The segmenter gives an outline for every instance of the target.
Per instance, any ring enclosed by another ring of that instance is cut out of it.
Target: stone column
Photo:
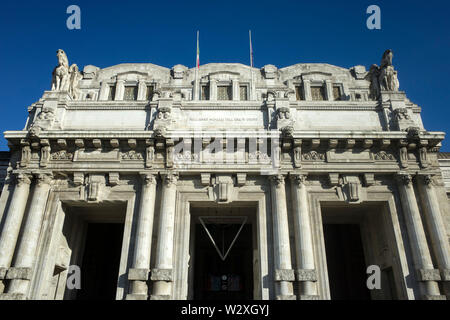
[[[22,222],[31,184],[31,175],[24,173],[18,173],[16,176],[16,183],[11,201],[8,209],[0,238],[0,280],[5,278],[7,269],[9,268],[14,254],[14,251]],[[0,294],[4,291],[3,283],[0,283]]]
[[[125,81],[123,80],[118,79],[116,82],[115,100],[118,101],[116,100],[122,101],[124,98],[125,85]]]
[[[299,284],[299,292],[301,300],[314,300],[318,299],[316,286],[317,276],[315,266],[311,228],[309,208],[307,193],[305,182],[307,176],[302,174],[291,176],[291,183],[294,221],[296,249],[296,265],[297,263],[296,277]]]
[[[304,97],[306,101],[312,101],[311,90],[311,81],[309,80],[303,80],[303,83]]]
[[[272,208],[273,225],[274,247],[275,277],[275,288],[277,297],[277,300],[291,300],[295,299],[293,292],[293,287],[292,283],[295,279],[294,271],[292,269],[290,246],[289,231],[285,186],[284,175],[271,176],[271,186]]]
[[[19,244],[15,260],[14,267],[9,269],[7,274],[7,278],[13,278],[10,283],[7,292],[13,294],[17,294],[25,298],[27,293],[32,274],[32,270],[34,265],[39,237],[46,206],[53,176],[47,173],[38,173],[36,176],[36,184],[33,191],[30,204],[29,211],[25,224],[21,240]]]
[[[101,84],[99,96],[99,100],[104,101],[108,100],[109,92],[110,88],[107,82],[105,81],[104,80]]]
[[[152,269],[151,280],[154,281],[151,299],[154,300],[166,300],[171,298],[172,294],[173,268],[174,227],[175,219],[175,209],[178,175],[172,173],[165,176],[164,177],[159,223],[158,234],[158,243],[157,243],[155,268]]]
[[[217,80],[213,79],[211,79],[209,83],[209,100],[213,101],[217,101]]]
[[[434,186],[434,183],[431,176],[428,175],[420,177],[418,185],[424,208],[424,217],[429,230],[434,253],[441,272],[441,280],[444,281],[443,288],[448,299],[450,299],[450,248],[446,230],[442,215],[440,209]]]
[[[240,99],[240,91],[239,80],[234,79],[233,81],[232,79],[232,100],[235,101],[239,101]]]
[[[148,294],[148,288],[147,284],[149,272],[150,264],[152,240],[152,235],[157,182],[155,176],[152,174],[143,174],[142,177],[143,181],[142,185],[139,212],[137,223],[133,261],[132,267],[128,273],[128,278],[131,282],[131,293],[127,295],[126,300],[147,300]]]
[[[417,278],[420,284],[423,299],[441,299],[441,298],[437,282],[440,278],[439,271],[434,269],[424,230],[420,214],[415,195],[411,176],[408,174],[399,174],[397,177],[400,196],[403,209],[403,214],[405,218],[408,235],[412,252],[414,264],[417,274]]]
[[[138,92],[137,99],[138,101],[142,101],[146,100],[147,88],[148,90],[145,80],[141,79],[140,79],[138,83]]]
[[[333,88],[333,82],[331,80],[327,80],[325,81],[326,85],[327,99],[329,101],[334,101]]]

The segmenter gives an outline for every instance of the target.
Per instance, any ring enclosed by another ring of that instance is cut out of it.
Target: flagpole
[[[195,75],[194,94],[194,99],[196,100],[200,100],[201,96],[201,88],[200,90],[198,75],[199,77],[199,31],[197,31],[197,39],[196,64]]]
[[[252,45],[251,30],[249,30],[249,35],[250,51],[250,55],[251,77],[250,100],[254,100],[256,86],[254,82],[253,69],[253,50]]]

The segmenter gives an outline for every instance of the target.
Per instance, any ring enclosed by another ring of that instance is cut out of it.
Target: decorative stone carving
[[[26,167],[29,163],[31,160],[32,155],[29,141],[22,139],[21,142],[22,148],[21,152],[21,156],[20,167]]]
[[[418,276],[418,281],[424,282],[429,281],[439,281],[441,280],[441,276],[439,270],[437,269],[419,269],[418,271],[417,269]]]
[[[427,147],[425,146],[423,146],[419,148],[419,159],[421,168],[428,168],[429,165],[428,160],[428,154]]]
[[[316,282],[317,280],[317,275],[315,270],[313,269],[309,270],[303,269],[297,269],[296,271],[295,269],[296,279],[298,281],[311,281]]]
[[[55,68],[52,74],[52,91],[67,91],[71,97],[75,100],[79,98],[79,82],[83,77],[79,71],[78,66],[75,64],[69,67],[68,59],[66,53],[60,48],[57,52],[58,64]]]
[[[288,269],[276,269],[275,272],[275,281],[287,281],[291,282],[295,281],[295,275],[294,270]]]
[[[382,90],[387,91],[399,91],[399,83],[397,73],[394,68],[392,64],[393,54],[392,50],[386,50],[383,55],[380,68],[379,83]]]
[[[278,76],[277,75],[278,70],[276,66],[272,65],[265,65],[262,69],[263,74],[266,79],[274,79]]]
[[[61,49],[57,50],[58,66],[54,70],[52,74],[52,91],[67,91],[69,86],[69,64],[67,56],[65,52]]]
[[[351,176],[345,175],[343,179],[342,191],[346,201],[351,202],[357,202],[361,201],[361,185],[360,178],[357,176]]]
[[[147,139],[146,142],[147,147],[146,148],[146,154],[145,165],[147,168],[151,168],[153,166],[153,162],[155,158],[155,151],[154,140],[150,139]]]
[[[399,150],[400,162],[400,166],[403,168],[408,168],[409,164],[408,163],[408,151],[406,146],[401,146]]]
[[[259,150],[248,154],[249,162],[261,162],[259,161],[265,162],[269,162],[270,160],[270,159],[269,155],[265,152],[259,151]]]
[[[157,183],[157,182],[156,178],[154,174],[150,174],[144,173],[146,174],[142,174],[143,182],[144,184],[148,186],[151,185],[156,185]]]
[[[284,187],[285,183],[285,181],[284,176],[280,174],[281,175],[277,175],[271,176],[272,183],[273,182],[277,188],[281,188]]]
[[[211,174],[207,173],[201,173],[201,184],[205,186],[209,186],[211,182]]]
[[[80,172],[74,172],[73,175],[73,182],[75,186],[79,186],[84,185],[84,174]]]
[[[302,159],[305,161],[325,161],[326,159],[326,157],[324,153],[320,153],[316,151],[312,150],[314,151],[311,151],[302,155]]]
[[[185,66],[178,64],[173,67],[171,71],[172,77],[175,79],[183,79],[186,71],[189,69]]]
[[[24,184],[31,184],[31,180],[32,176],[31,175],[27,173],[20,172],[15,175],[16,183],[19,187],[20,186]]]
[[[294,167],[297,168],[301,168],[302,154],[302,140],[300,139],[294,139]]]
[[[407,186],[411,185],[412,181],[412,176],[409,174],[401,173],[397,175],[396,178],[400,183],[402,183]]]
[[[46,167],[48,164],[50,160],[51,156],[51,149],[50,145],[49,140],[45,139],[43,139],[40,141],[41,147],[41,153],[40,166],[42,167]]]
[[[329,183],[331,186],[335,186],[339,185],[339,173],[329,173],[328,176]]]
[[[151,274],[151,280],[154,281],[173,281],[173,274],[172,269],[152,269]]]
[[[166,175],[165,175],[164,179],[164,183],[169,187],[175,185],[176,187],[178,180],[179,176],[178,173],[170,173]]]
[[[380,151],[374,155],[374,159],[378,161],[395,161],[395,159],[394,155],[385,151]]]
[[[120,176],[118,172],[112,172],[110,173],[109,174],[109,183],[111,186],[115,186],[119,184],[120,182]]]
[[[44,185],[49,185],[52,183],[53,179],[53,174],[49,173],[39,173],[35,174],[37,185],[41,186]]]
[[[129,150],[129,151],[122,153],[121,154],[121,158],[124,160],[144,160],[144,156],[143,153],[135,150]]]

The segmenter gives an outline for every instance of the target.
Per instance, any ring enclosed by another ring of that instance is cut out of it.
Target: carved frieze
[[[129,151],[121,153],[121,159],[124,160],[144,160],[144,156],[142,152],[134,150],[129,150]]]
[[[396,160],[394,155],[392,153],[385,151],[381,150],[374,155],[374,159],[377,161],[394,161]]]
[[[66,150],[62,150],[54,152],[51,155],[51,160],[58,161],[71,161],[73,158],[73,153],[69,152]]]
[[[302,154],[302,160],[307,161],[325,161],[326,159],[326,155],[317,151],[312,150],[312,151]]]

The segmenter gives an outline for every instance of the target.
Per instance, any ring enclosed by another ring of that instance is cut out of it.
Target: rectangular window
[[[204,84],[201,88],[201,100],[209,100],[209,87],[205,85]]]
[[[122,100],[129,101],[133,101],[137,100],[137,96],[138,90],[137,86],[125,86],[124,95],[124,99]]]
[[[318,87],[318,86],[314,87],[311,87],[311,92],[312,100],[315,101],[324,101],[325,99],[325,91],[323,86]]]
[[[116,87],[117,86],[113,85],[109,87],[109,91],[108,100],[112,100],[111,101],[115,100],[115,97]]]
[[[246,86],[240,86],[240,99],[241,101],[248,100],[248,87]]]
[[[153,96],[154,92],[154,86],[150,85],[152,86],[147,86],[146,99],[146,100],[151,101],[152,101]]]
[[[217,99],[220,100],[231,100],[232,98],[232,87],[230,86],[218,86],[217,89]]]
[[[341,90],[340,86],[333,86],[333,96],[335,101],[341,100],[342,97]]]
[[[296,86],[295,89],[296,96],[296,100],[305,100],[303,89],[303,86]]]

